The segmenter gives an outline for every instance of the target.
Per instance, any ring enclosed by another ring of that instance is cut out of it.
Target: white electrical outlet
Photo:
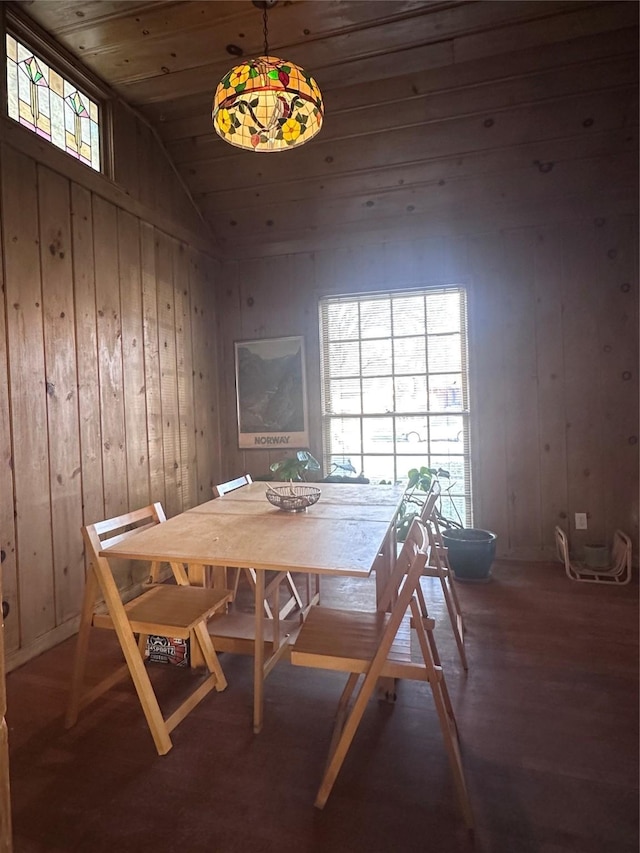
[[[575,530],[587,530],[588,527],[587,522],[587,513],[575,513]]]

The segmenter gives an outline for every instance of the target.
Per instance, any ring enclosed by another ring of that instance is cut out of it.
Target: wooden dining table
[[[206,584],[210,574],[209,567],[227,567],[250,568],[256,571],[255,614],[228,613],[210,620],[209,630],[217,651],[248,652],[254,655],[253,727],[255,732],[261,731],[263,720],[264,679],[286,652],[300,619],[279,621],[278,637],[274,635],[272,620],[264,617],[265,575],[268,571],[368,578],[375,569],[377,601],[381,598],[395,558],[395,520],[405,491],[402,486],[383,485],[319,484],[321,496],[318,502],[303,512],[285,512],[271,505],[266,498],[266,486],[278,487],[277,483],[254,482],[249,485],[190,509],[100,552],[109,559],[128,559],[174,563],[187,567],[191,584]]]

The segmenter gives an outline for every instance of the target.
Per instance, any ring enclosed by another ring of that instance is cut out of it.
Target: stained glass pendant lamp
[[[294,63],[269,55],[267,35],[267,9],[276,4],[272,0],[254,0],[254,4],[263,10],[264,44],[264,55],[250,60],[231,69],[220,82],[214,96],[212,118],[216,132],[227,142],[237,147],[258,152],[282,151],[305,144],[318,133],[322,126],[324,111],[321,93],[313,77]]]

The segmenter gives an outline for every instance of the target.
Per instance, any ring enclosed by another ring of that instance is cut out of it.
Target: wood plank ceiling
[[[212,94],[223,74],[238,61],[230,53],[234,45],[247,57],[262,53],[262,13],[247,0],[207,2],[67,2],[34,0],[17,4],[153,124],[224,253],[231,257],[312,248],[353,239],[389,239],[403,233],[414,237],[428,229],[445,232],[513,222],[524,208],[586,203],[600,192],[615,200],[636,186],[637,149],[638,3],[630,2],[428,2],[421,0],[314,0],[278,3],[269,13],[269,52],[299,63],[316,77],[325,98],[326,120],[320,135],[303,147],[270,156],[234,149],[215,135],[210,120]]]

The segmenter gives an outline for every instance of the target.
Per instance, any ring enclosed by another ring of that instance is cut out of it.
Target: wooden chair
[[[209,617],[225,608],[231,597],[231,591],[190,587],[183,565],[172,564],[176,585],[156,584],[134,591],[134,596],[126,602],[107,559],[99,555],[101,550],[166,520],[161,504],[156,503],[141,509],[84,527],[82,531],[90,561],[90,569],[87,574],[69,700],[65,722],[67,729],[75,724],[80,710],[105,692],[129,672],[133,681],[158,753],[163,756],[171,749],[170,731],[215,687],[220,692],[227,684],[209,635],[206,624]],[[185,639],[190,638],[197,646],[210,673],[171,715],[165,718],[160,708],[144,662],[146,638],[149,634]],[[90,689],[83,689],[91,627],[112,629],[116,632],[126,663]],[[158,566],[154,563],[151,570],[152,580],[156,580]]]
[[[464,622],[460,605],[448,562],[447,549],[443,541],[437,513],[437,503],[441,493],[440,483],[434,479],[420,514],[421,519],[427,528],[430,548],[430,554],[428,563],[423,571],[423,576],[434,577],[439,579],[463,669],[467,672],[468,666],[464,641]],[[417,591],[423,614],[427,616],[427,609],[422,588],[420,586]]]
[[[302,614],[304,610],[304,605],[291,573],[286,573],[285,580],[290,592],[290,596],[279,609],[279,619],[285,619],[297,606]],[[245,474],[233,480],[213,486],[213,497],[217,498],[243,487],[252,483],[252,479],[249,474]],[[229,585],[233,592],[232,602],[236,598],[240,577],[243,573],[254,593],[256,586],[256,571],[252,568],[227,567],[227,571],[234,571],[233,583]],[[272,619],[274,615],[266,595],[263,604],[267,618]],[[269,599],[273,589],[269,589]],[[281,581],[278,577],[278,587]]]
[[[571,559],[568,539],[564,530],[556,525],[555,530],[555,539],[558,558],[564,565],[566,574],[571,580],[585,582],[626,585],[630,582],[632,573],[632,547],[630,537],[618,528],[614,534],[610,561],[608,566],[595,568],[587,566],[583,563]]]
[[[348,672],[349,676],[338,706],[337,717],[325,771],[315,802],[316,807],[323,808],[331,791],[379,677],[402,678],[424,681],[430,686],[465,822],[471,828],[473,821],[460,755],[456,724],[433,634],[433,621],[422,616],[417,596],[420,578],[428,557],[427,534],[421,522],[415,519],[411,527],[379,605],[380,610],[372,613],[316,607],[311,610],[291,650],[291,664]],[[409,609],[416,630],[420,651],[420,660],[414,660],[411,653]],[[395,597],[389,613],[383,611]]]

